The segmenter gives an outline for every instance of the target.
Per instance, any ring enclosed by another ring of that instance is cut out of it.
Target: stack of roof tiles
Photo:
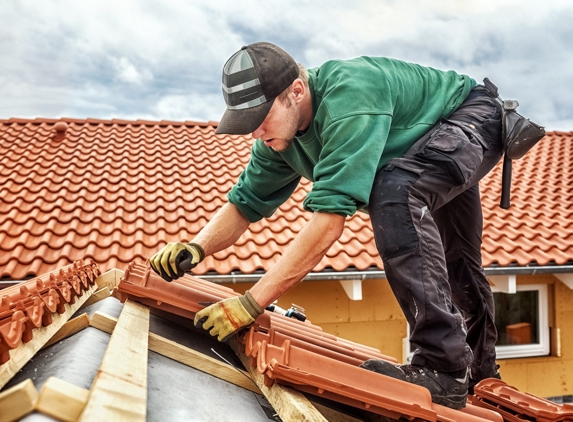
[[[365,360],[373,358],[397,362],[392,358],[381,354],[378,350],[342,339],[324,332],[317,326],[267,311],[256,320],[247,332],[237,337],[244,345],[246,355],[250,357],[250,362],[264,378],[267,386],[277,382],[311,394],[340,402],[394,419],[461,422],[480,421],[521,421],[525,420],[556,421],[572,420],[572,405],[558,405],[532,395],[520,392],[497,379],[483,380],[475,389],[475,396],[471,397],[468,406],[460,412],[432,403],[429,392],[425,388],[362,369],[358,366]],[[188,275],[168,283],[155,274],[148,266],[131,262],[126,270],[118,286],[122,300],[131,299],[191,319],[208,304],[238,294],[232,290]]]
[[[0,147],[3,152],[0,183],[0,278],[20,279],[47,272],[84,257],[92,258],[104,270],[124,267],[134,259],[145,260],[169,241],[191,239],[226,200],[226,194],[248,161],[252,140],[241,136],[215,135],[216,123],[57,119],[0,119]],[[563,264],[573,259],[573,167],[571,163],[573,133],[552,132],[522,159],[514,163],[512,206],[508,211],[499,208],[501,170],[499,166],[482,181],[485,224],[483,250],[484,266]],[[304,180],[289,201],[270,219],[253,224],[237,245],[208,258],[193,271],[198,275],[210,272],[226,274],[236,271],[249,274],[259,270],[266,270],[279,258],[281,250],[301,229],[311,215],[301,210],[301,202],[312,183]],[[314,270],[383,269],[375,247],[368,217],[360,212],[350,219],[341,238]]]
[[[26,343],[33,339],[33,330],[52,323],[53,314],[57,313],[61,314],[65,312],[65,304],[74,304],[77,297],[81,296],[94,285],[96,279],[100,274],[97,264],[90,260],[89,262],[77,261],[72,264],[41,276],[4,289],[0,291],[0,365],[7,362],[10,358],[10,350],[18,347],[22,342]]]
[[[545,399],[526,393],[521,392],[500,380],[494,379],[487,379],[480,382],[475,388],[475,396],[470,397],[471,402],[478,406],[495,411],[502,415],[505,421],[510,422],[534,421],[543,422],[573,421],[573,404],[557,404]]]

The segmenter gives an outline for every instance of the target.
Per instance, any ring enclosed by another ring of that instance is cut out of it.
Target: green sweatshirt
[[[348,216],[367,206],[375,175],[388,160],[400,156],[441,118],[446,117],[459,107],[476,83],[472,78],[449,71],[442,71],[393,59],[374,57],[362,57],[350,60],[333,60],[309,71],[309,86],[312,97],[313,119],[307,131],[294,139],[293,143],[285,151],[277,152],[265,146],[262,141],[256,140],[252,148],[250,161],[227,197],[252,222],[271,216],[281,204],[287,200],[298,185],[301,175],[314,183],[303,204],[304,209],[314,212],[325,212]]]

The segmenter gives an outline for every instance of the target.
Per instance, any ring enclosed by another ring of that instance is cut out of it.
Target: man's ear
[[[296,103],[300,103],[303,99],[306,94],[307,90],[303,82],[300,78],[297,78],[292,84],[292,92],[293,98]]]

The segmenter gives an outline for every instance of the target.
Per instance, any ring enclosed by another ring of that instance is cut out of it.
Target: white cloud
[[[145,69],[138,69],[127,57],[122,57],[118,59],[114,58],[113,60],[116,70],[117,74],[116,75],[118,80],[124,82],[137,85],[142,85],[147,82],[153,81],[153,75],[149,70]]]
[[[222,115],[225,109],[224,104],[220,99],[220,95],[210,94],[203,95],[195,94],[190,94],[186,95],[170,95],[162,97],[153,107],[153,114],[160,116],[165,120],[182,121],[188,120],[193,121],[204,121],[207,119],[203,116],[216,116],[212,120],[218,121]]]

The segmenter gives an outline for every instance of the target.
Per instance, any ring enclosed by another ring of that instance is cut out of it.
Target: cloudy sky
[[[298,0],[163,0],[3,0],[0,4],[0,118],[27,117],[123,118],[128,119],[218,121],[224,110],[220,85],[222,65],[242,45],[263,40],[275,42],[308,67],[316,66],[329,59],[373,55],[393,57],[442,69],[455,69],[480,81],[487,76],[498,85],[503,98],[519,99],[521,112],[551,130],[573,131],[573,2],[569,0]]]

